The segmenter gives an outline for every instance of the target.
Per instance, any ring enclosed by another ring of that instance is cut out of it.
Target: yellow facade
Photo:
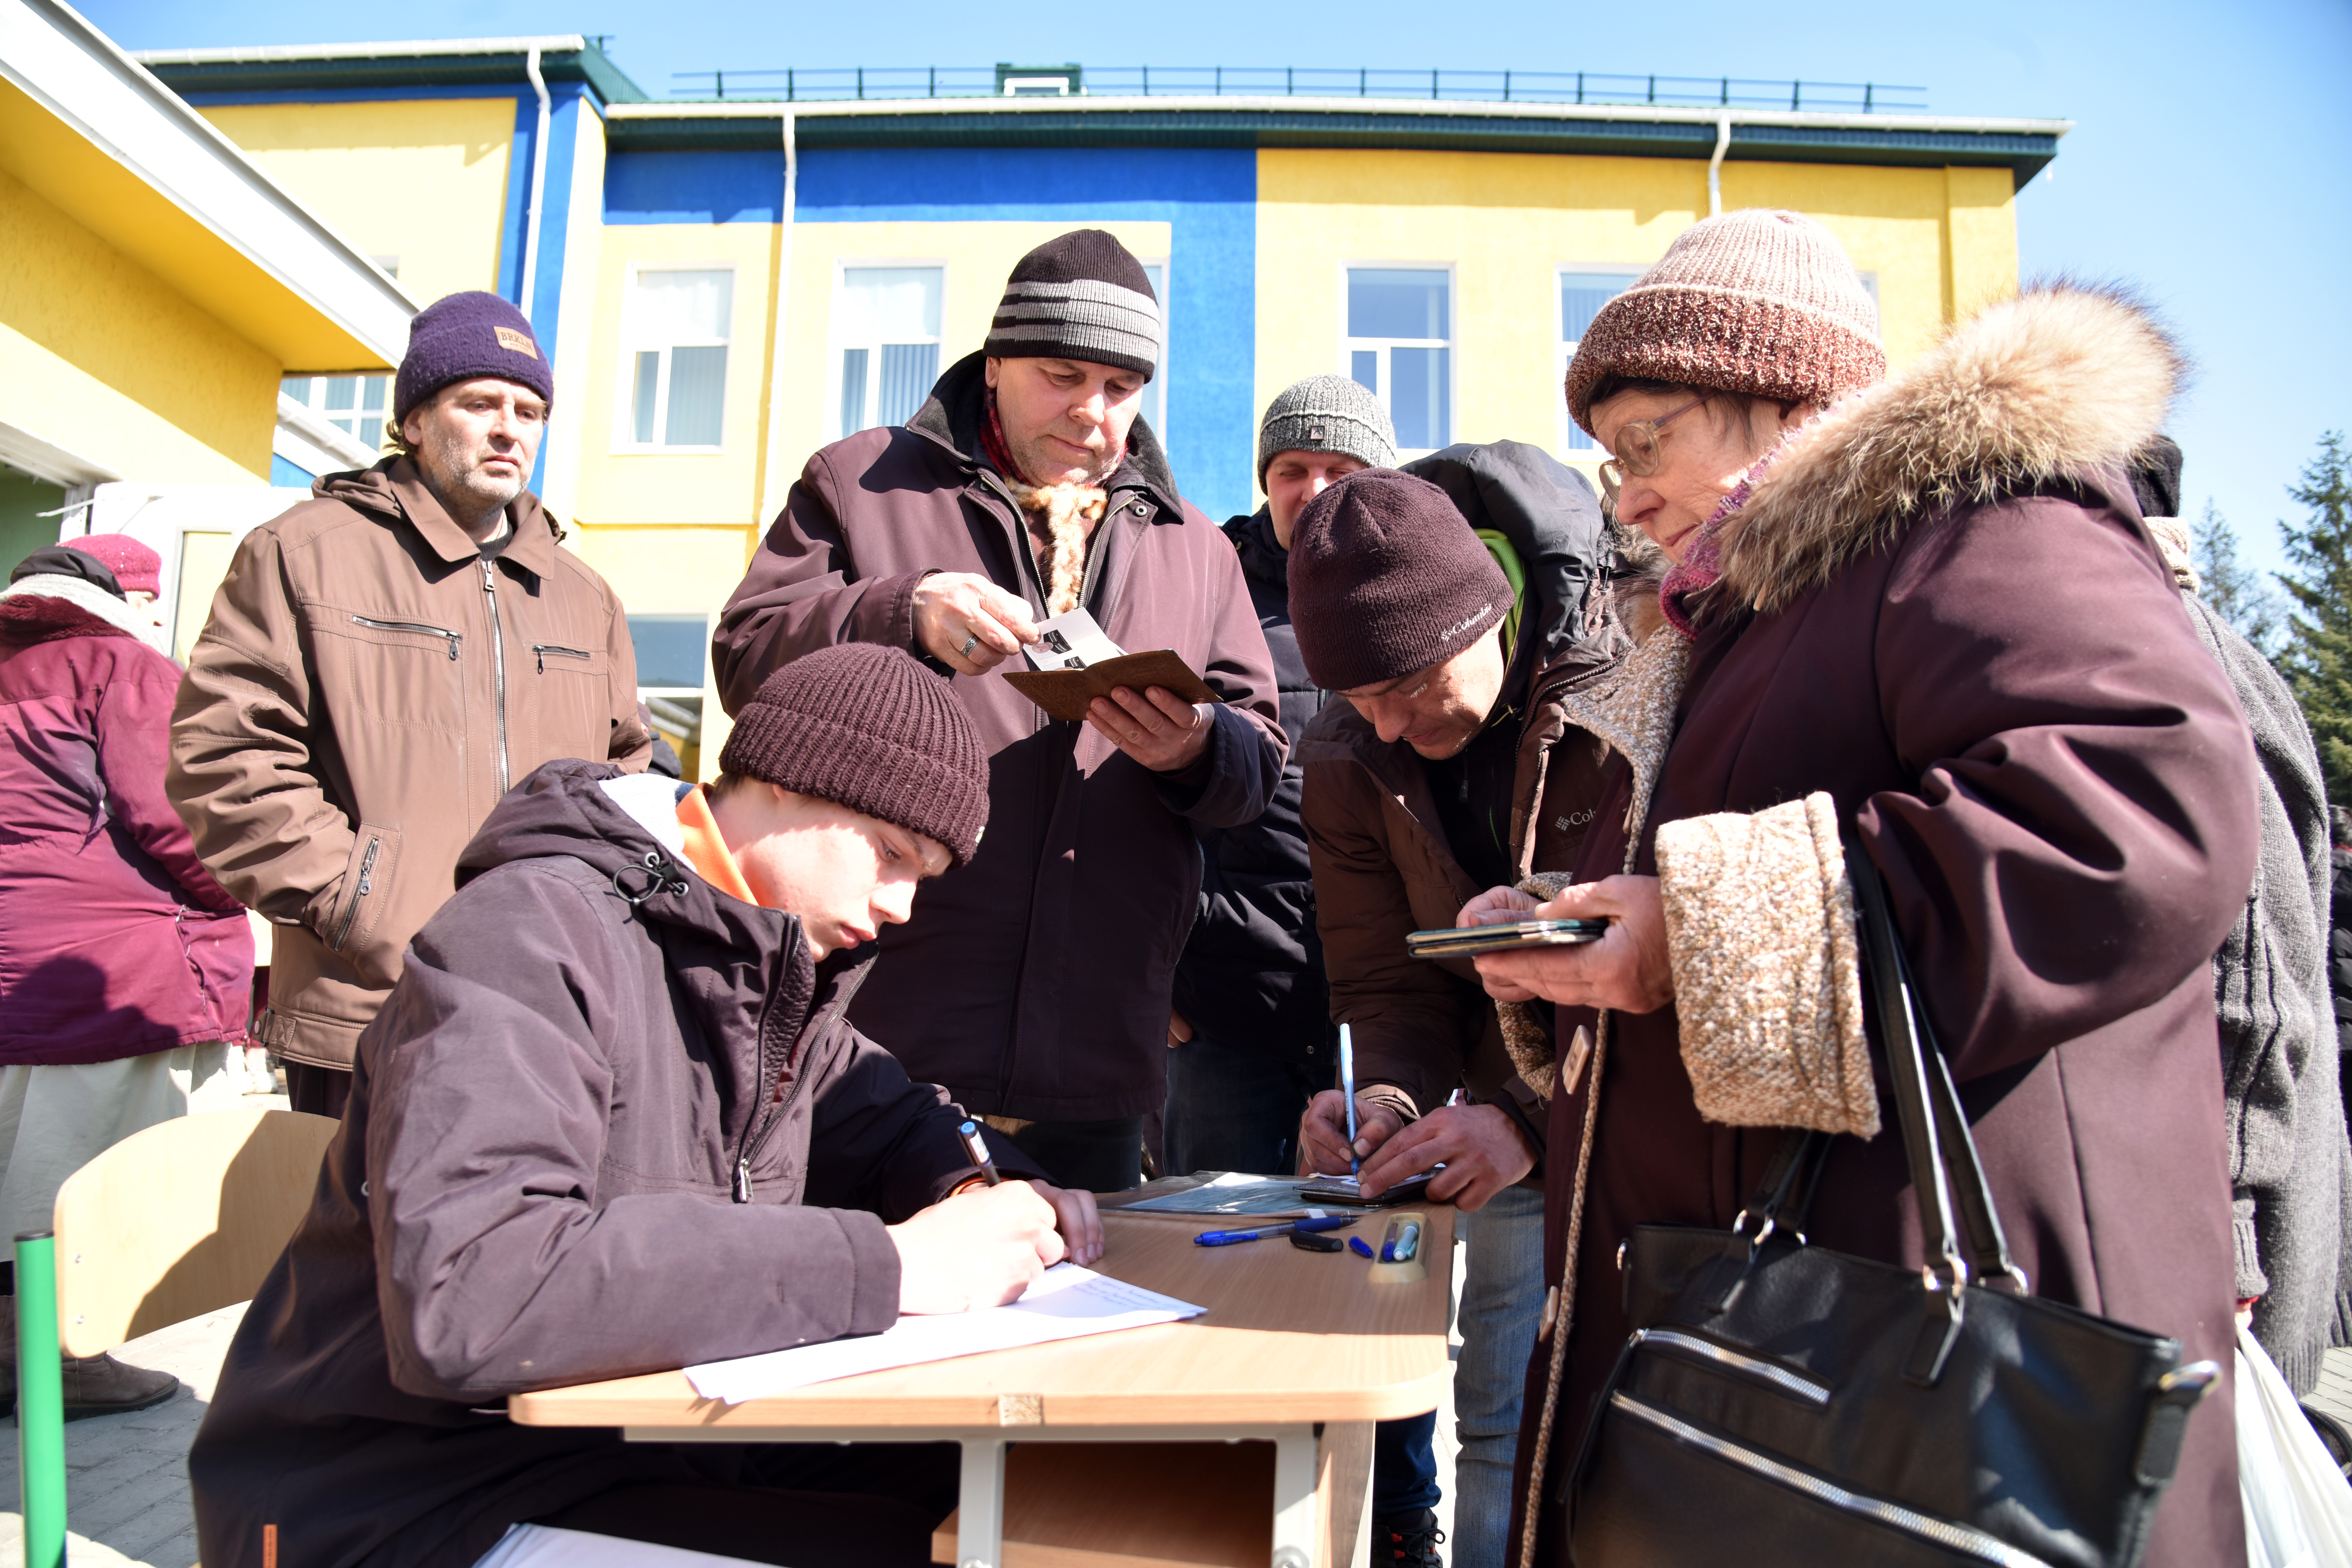
[[[279,363],[275,358],[5,171],[0,175],[0,419],[120,473],[171,482],[255,483],[269,473]]]
[[[398,278],[412,297],[426,303],[456,291],[496,289],[516,112],[512,98],[207,106],[200,110],[271,177],[372,258],[397,258]],[[294,367],[325,371],[349,366],[320,364]]]

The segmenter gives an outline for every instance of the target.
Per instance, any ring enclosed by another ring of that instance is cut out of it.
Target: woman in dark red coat
[[[1548,1267],[1562,1299],[1531,1365],[1520,1461],[1539,1561],[1564,1561],[1561,1479],[1627,1330],[1613,1256],[1639,1223],[1728,1227],[1790,1126],[1840,1131],[1807,1230],[1815,1245],[1917,1267],[1922,1261],[1900,1138],[1873,1076],[1840,830],[1852,826],[1884,877],[1940,1043],[1951,1061],[2016,1258],[2036,1292],[2183,1342],[2185,1358],[2232,1361],[2231,1189],[2217,1127],[2221,1091],[2209,962],[2247,894],[2257,858],[2256,765],[2242,712],[2191,628],[2135,505],[2125,460],[2160,428],[2179,371],[2169,341],[2127,300],[2062,288],[1990,308],[1891,382],[1880,383],[1872,307],[1833,238],[1796,214],[1741,212],[1698,225],[1591,327],[1567,380],[1570,412],[1610,450],[1618,515],[1673,557],[1662,626],[1575,721],[1612,740],[1613,778],[1571,887],[1543,912],[1613,920],[1601,943],[1478,961],[1498,999],[1555,1001],[1564,1078],[1553,1097]],[[2198,1408],[2145,1561],[2202,1567],[2244,1560],[2228,1387]],[[1577,1147],[1592,1139],[1577,1225]],[[1516,901],[1498,891],[1464,913]]]
[[[37,552],[16,566],[0,600],[0,1219],[7,1235],[48,1227],[57,1190],[72,1172],[113,1143],[155,1123],[220,1100],[233,1106],[243,1078],[228,1070],[228,1052],[246,1038],[254,950],[246,914],[197,861],[189,834],[164,796],[165,746],[180,668],[147,643],[160,563],[153,551],[123,535],[90,535]],[[176,1392],[174,1378],[100,1356],[65,1362],[64,1395],[69,1416],[143,1408]],[[0,1352],[0,1390],[14,1394],[13,1291]]]

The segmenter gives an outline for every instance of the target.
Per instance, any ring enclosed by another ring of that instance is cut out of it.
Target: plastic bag
[[[2235,1405],[2238,1430],[2241,1495],[2244,1511],[2250,1568],[2352,1568],[2352,1487],[2331,1459],[2280,1373],[2245,1326],[2239,1327]]]

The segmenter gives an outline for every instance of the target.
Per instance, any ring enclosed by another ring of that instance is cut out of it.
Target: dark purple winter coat
[[[26,576],[0,601],[0,1065],[84,1065],[247,1036],[254,948],[246,912],[205,869],[164,792],[165,755],[180,668],[132,635],[126,604],[80,578]]]

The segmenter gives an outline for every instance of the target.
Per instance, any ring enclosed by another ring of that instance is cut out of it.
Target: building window
[[[1639,276],[1639,271],[1599,268],[1564,268],[1559,274],[1559,365],[1562,380],[1584,333],[1602,307],[1613,297],[1630,288]],[[1566,412],[1562,404],[1563,449],[1589,453],[1599,449],[1595,442]]]
[[[1167,268],[1165,262],[1147,262],[1141,265],[1160,306],[1160,330],[1159,359],[1152,380],[1146,386],[1142,395],[1141,415],[1165,448],[1168,434],[1165,419],[1170,338],[1166,283]]]
[[[1390,413],[1402,451],[1426,452],[1451,443],[1450,270],[1355,268],[1348,270],[1346,342],[1348,374],[1376,395]]]
[[[625,381],[625,422],[622,445],[637,447],[719,447],[722,444],[724,397],[733,278],[731,269],[637,271],[628,313],[629,343]]]
[[[372,450],[384,449],[393,375],[293,375],[281,379],[281,393]]]
[[[937,267],[844,267],[835,306],[835,384],[836,437],[844,437],[872,427],[903,425],[921,408],[939,375],[943,268]]]
[[[637,663],[638,695],[650,712],[654,727],[680,755],[682,778],[689,783],[699,779],[703,694],[709,636],[708,617],[698,614],[632,614],[626,616]]]

